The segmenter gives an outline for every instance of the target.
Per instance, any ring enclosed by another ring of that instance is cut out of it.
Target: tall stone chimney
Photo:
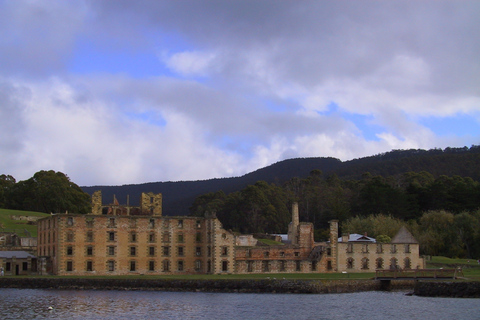
[[[292,244],[296,245],[297,243],[298,245],[298,237],[299,217],[299,213],[298,204],[299,203],[295,202],[292,205],[292,221],[289,225],[288,232],[288,240],[290,240]]]

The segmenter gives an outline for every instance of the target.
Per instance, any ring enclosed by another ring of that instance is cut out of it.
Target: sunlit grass
[[[37,237],[37,228],[36,224],[28,224],[27,221],[21,220],[15,220],[11,219],[11,216],[26,216],[47,217],[50,215],[48,214],[37,212],[25,211],[5,209],[0,209],[0,231],[15,232],[21,236],[23,236],[26,229],[32,237]]]

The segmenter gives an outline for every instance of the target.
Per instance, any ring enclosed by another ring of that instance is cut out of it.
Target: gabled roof
[[[357,234],[349,234],[349,241],[347,242],[371,242],[375,243],[376,241],[376,239],[365,235]],[[342,242],[342,237],[340,237],[339,239],[338,237],[338,242]]]
[[[24,259],[31,258],[35,258],[35,256],[25,251],[0,251],[0,258],[3,258],[10,259],[14,257],[15,257],[18,259]]]
[[[393,238],[391,242],[392,243],[397,244],[401,243],[410,244],[418,244],[418,242],[413,236],[406,228],[407,227],[402,226],[398,232]]]

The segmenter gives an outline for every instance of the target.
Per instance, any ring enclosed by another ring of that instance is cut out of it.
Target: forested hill
[[[294,177],[306,178],[312,170],[321,170],[324,176],[335,174],[341,179],[360,179],[363,174],[367,172],[373,175],[392,176],[412,171],[417,172],[426,171],[437,177],[441,175],[470,177],[476,181],[480,180],[480,145],[471,147],[424,150],[396,150],[382,154],[343,162],[333,158],[302,158],[285,160],[255,171],[240,177],[197,181],[157,182],[131,185],[115,186],[101,186],[81,187],[84,191],[90,194],[97,190],[101,190],[103,195],[103,203],[112,203],[114,194],[121,204],[126,204],[127,195],[130,195],[130,205],[138,205],[141,192],[163,193],[164,215],[189,215],[189,208],[197,196],[207,193],[221,190],[227,194],[231,192],[238,191],[247,186],[261,180],[272,183],[282,184]]]

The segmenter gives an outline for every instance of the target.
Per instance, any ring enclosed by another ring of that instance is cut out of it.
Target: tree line
[[[389,217],[398,223],[391,228],[396,233],[401,223],[406,224],[422,244],[422,253],[432,255],[462,256],[469,257],[480,256],[480,250],[474,243],[479,240],[480,224],[480,183],[468,177],[442,175],[436,178],[428,172],[408,172],[398,175],[385,177],[364,173],[359,180],[346,180],[338,178],[335,174],[324,177],[320,170],[313,170],[307,178],[293,178],[282,184],[260,181],[239,191],[226,194],[221,191],[208,193],[197,197],[190,209],[191,214],[199,216],[209,212],[215,212],[225,228],[242,233],[286,233],[291,217],[291,206],[294,201],[299,203],[300,220],[314,223],[316,241],[328,238],[328,220],[337,219],[341,222],[341,228],[350,232],[361,233],[374,230],[366,225],[374,223],[368,217]],[[367,223],[354,230],[349,229],[355,219],[364,219]],[[394,232],[372,231],[371,236],[386,235],[392,237]]]
[[[34,174],[30,179],[22,181],[16,182],[15,178],[10,175],[0,174],[0,208],[49,213],[62,213],[67,212],[85,214],[91,212],[91,198],[87,193],[83,192],[81,188],[70,180],[63,172],[47,171],[42,170]]]

